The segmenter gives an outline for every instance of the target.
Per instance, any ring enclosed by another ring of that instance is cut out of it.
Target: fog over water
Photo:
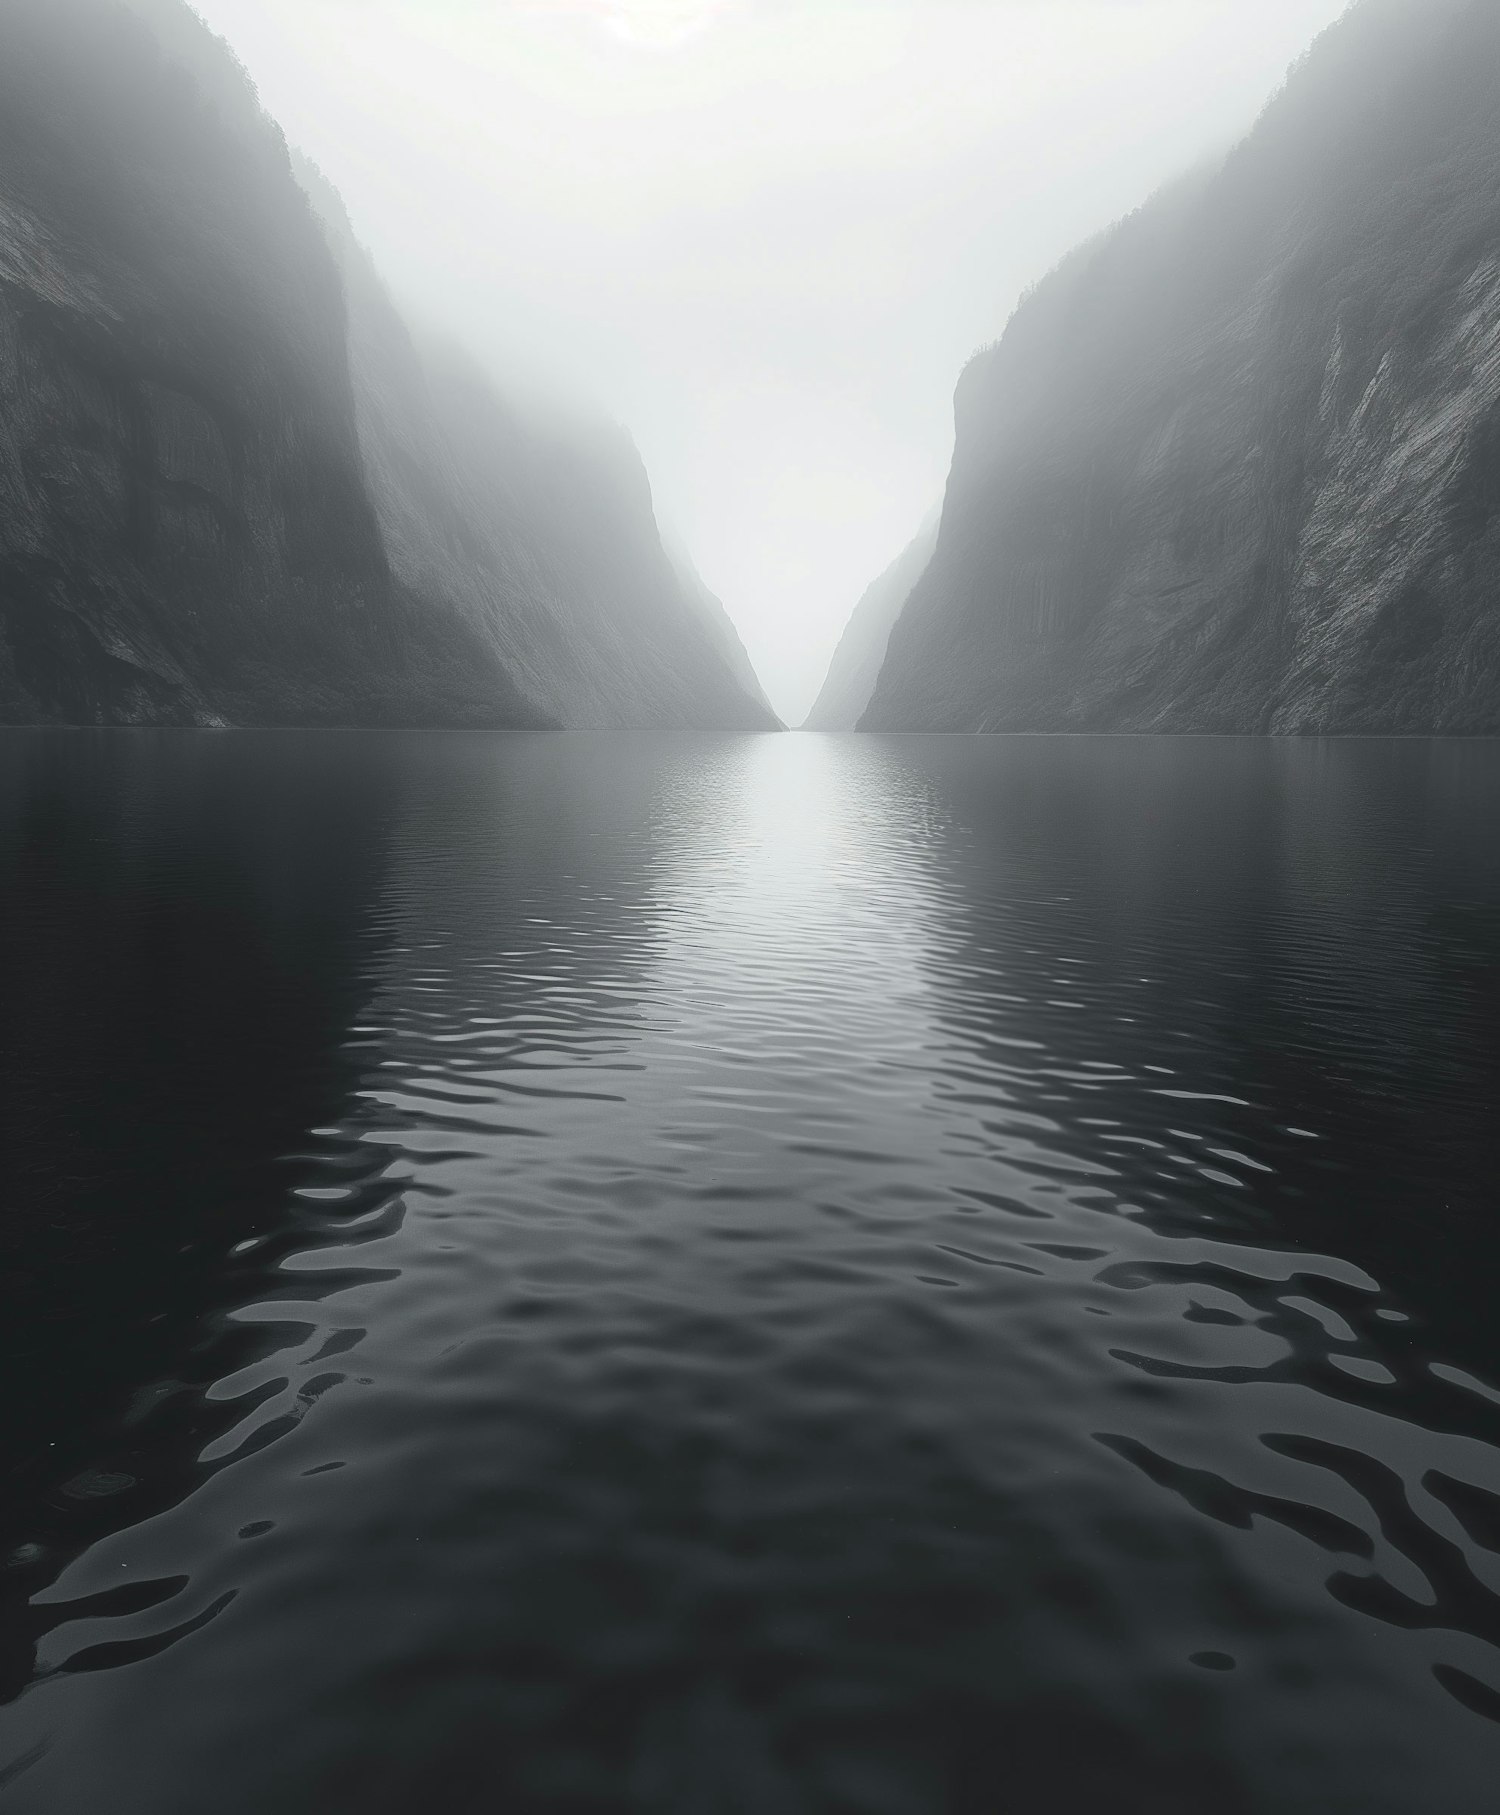
[[[196,0],[200,11],[239,53],[292,143],[313,156],[343,193],[356,227],[404,303],[465,339],[502,377],[567,393],[620,419],[635,433],[653,478],[659,515],[730,609],[776,708],[793,724],[807,712],[852,603],[908,541],[941,493],[951,448],[952,385],[969,354],[999,333],[1018,295],[1077,241],[1134,207],[1159,183],[1242,132],[1295,57],[1344,9],[1337,0],[910,0]]]

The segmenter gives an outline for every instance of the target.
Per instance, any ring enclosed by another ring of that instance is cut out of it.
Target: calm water
[[[0,737],[0,1101],[4,1162],[0,1566],[0,1805],[30,1815],[340,1815],[344,1810],[776,1815],[1175,1815],[1479,1815],[1500,1771],[1500,1203],[1500,744],[769,738],[732,741],[88,733]]]

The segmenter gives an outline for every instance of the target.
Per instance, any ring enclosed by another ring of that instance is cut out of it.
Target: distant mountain
[[[343,273],[349,312],[349,342],[359,440],[370,490],[395,573],[415,594],[454,605],[532,702],[565,727],[766,730],[778,725],[721,608],[691,571],[681,572],[663,549],[646,472],[628,435],[616,428],[516,404],[463,351],[416,331],[405,321],[353,233],[339,197],[311,165],[298,159],[297,172],[321,216]]]
[[[645,473],[625,437],[523,420],[471,365],[413,341],[365,265],[314,210],[243,69],[181,0],[0,0],[0,720],[139,724],[694,725],[743,729],[775,722],[737,673],[719,622],[688,596],[659,546]]]
[[[1072,257],[1021,304],[1000,343],[973,361],[957,394],[957,448],[936,553],[893,634],[865,728],[1345,732],[1500,731],[1500,8],[1491,0],[1362,0],[1303,59],[1248,139],[1219,167],[1175,188]]]
[[[937,543],[937,520],[935,516],[890,567],[873,582],[856,607],[834,653],[825,682],[803,728],[815,732],[852,732],[871,701],[893,629],[912,591],[929,564]]]

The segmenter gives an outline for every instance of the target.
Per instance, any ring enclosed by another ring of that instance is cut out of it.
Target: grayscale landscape
[[[1493,1317],[1500,1054],[1500,7],[1483,0],[184,0],[0,0],[0,1811],[30,1815],[1491,1815],[1500,1763],[1500,1349]]]

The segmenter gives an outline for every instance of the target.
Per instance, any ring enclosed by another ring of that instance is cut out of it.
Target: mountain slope
[[[666,542],[666,551],[682,591],[701,614],[739,686],[776,726],[780,725],[739,633],[722,601],[709,589],[686,552],[674,544]]]
[[[971,363],[957,394],[957,446],[936,554],[894,632],[865,728],[1347,732],[1500,731],[1500,10],[1489,0],[1361,0],[1300,64],[1249,138],[1216,170],[1176,188],[1072,258],[1022,303],[1000,343]]]
[[[463,353],[418,334],[405,322],[355,236],[336,194],[312,166],[298,161],[298,173],[324,223],[345,280],[358,434],[370,490],[394,570],[415,594],[453,604],[540,709],[566,727],[768,730],[778,726],[721,607],[663,548],[641,459],[624,431],[518,407]]]
[[[930,562],[937,543],[937,523],[935,518],[869,588],[854,610],[832,658],[827,677],[803,729],[822,732],[853,732],[872,698],[893,629],[911,593]]]
[[[777,724],[717,603],[681,577],[662,549],[641,459],[623,433],[519,411],[464,357],[413,338],[352,239],[336,197],[309,202],[285,143],[233,57],[181,0],[0,0],[0,721],[201,724],[565,725],[769,729]]]
[[[230,55],[177,0],[0,0],[0,719],[85,722],[538,724],[545,716],[519,695],[501,664],[456,613],[425,610],[393,577],[364,487],[345,357],[343,303],[337,271],[291,171],[285,145]]]

